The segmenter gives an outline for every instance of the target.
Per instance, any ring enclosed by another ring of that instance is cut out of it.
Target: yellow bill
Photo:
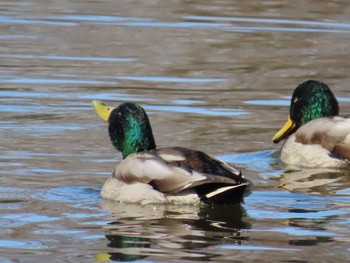
[[[114,108],[106,105],[102,102],[101,101],[93,100],[92,102],[92,106],[94,110],[95,110],[99,117],[101,117],[104,121],[108,122],[109,117],[111,113]]]
[[[296,126],[290,118],[290,116],[289,115],[287,121],[284,125],[274,136],[272,140],[275,143],[277,143],[289,135],[293,132]]]

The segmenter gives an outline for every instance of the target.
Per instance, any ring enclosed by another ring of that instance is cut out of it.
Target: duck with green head
[[[172,147],[156,148],[151,126],[147,114],[141,106],[133,103],[124,103],[115,108],[107,106],[99,101],[93,101],[92,105],[99,116],[108,123],[108,131],[113,146],[122,153],[123,159],[115,168],[112,174],[102,187],[101,197],[121,202],[140,203],[144,204],[151,203],[187,204],[200,203],[238,203],[242,201],[244,196],[249,193],[251,183],[239,171],[225,163],[205,153],[181,147]]]
[[[281,153],[281,159],[286,163],[292,165],[306,167],[323,167],[342,168],[349,167],[350,161],[350,118],[338,116],[339,109],[337,100],[327,85],[320,81],[310,80],[300,84],[294,91],[291,100],[290,113],[286,123],[275,135],[272,140],[275,144],[284,139],[287,139],[282,148]]]

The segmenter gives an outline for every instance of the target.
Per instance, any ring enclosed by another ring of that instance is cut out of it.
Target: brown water
[[[271,138],[287,118],[289,99],[295,86],[306,79],[319,79],[328,83],[338,98],[342,113],[350,113],[349,71],[350,7],[348,1],[249,1],[114,1],[44,1],[0,1],[0,167],[0,262],[91,262],[104,260],[154,262],[180,262],[203,261],[228,262],[345,262],[350,260],[350,186],[349,173],[334,171],[290,171],[278,160],[280,145],[272,145]],[[94,114],[90,104],[93,99],[103,100],[114,106],[127,100],[142,104],[149,114],[158,146],[184,146],[206,151],[238,167],[254,184],[254,191],[241,206],[174,207],[125,205],[102,200],[99,196],[100,187],[122,156],[113,149],[108,137],[105,124]],[[276,187],[284,182],[284,188]]]

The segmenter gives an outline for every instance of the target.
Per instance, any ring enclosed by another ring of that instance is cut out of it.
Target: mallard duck
[[[147,114],[141,106],[133,103],[124,103],[115,108],[107,106],[99,101],[93,101],[92,106],[100,117],[108,123],[108,131],[113,146],[122,153],[123,159],[115,168],[112,174],[102,187],[101,194],[103,198],[110,199],[121,202],[139,203],[143,204],[152,203],[186,204],[201,203],[238,203],[242,201],[244,195],[248,194],[251,183],[239,171],[225,163],[203,152],[180,147],[166,147],[157,149]]]
[[[349,167],[350,161],[350,118],[338,116],[339,112],[338,102],[331,90],[326,84],[320,81],[310,80],[300,84],[295,90],[291,99],[290,113],[286,123],[275,135],[272,140],[275,143],[287,138],[287,140],[284,144],[281,151],[281,158],[283,162],[292,165],[306,167],[318,167],[341,168]]]

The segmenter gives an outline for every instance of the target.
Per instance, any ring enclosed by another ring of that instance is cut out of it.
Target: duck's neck
[[[301,119],[301,125],[305,124],[310,121],[314,119],[338,115],[338,106],[337,102],[332,99],[332,98],[321,93],[316,93],[315,95],[311,97],[309,103],[308,107],[307,107],[302,110]]]
[[[148,151],[156,148],[156,146],[151,127],[149,121],[141,121],[130,117],[122,126],[124,127],[118,127],[115,129],[122,129],[125,131],[122,133],[117,133],[114,129],[110,127],[109,132],[112,143],[116,149],[122,152],[123,158],[125,158],[131,154],[144,151]],[[120,138],[120,134],[123,134],[123,138]]]

